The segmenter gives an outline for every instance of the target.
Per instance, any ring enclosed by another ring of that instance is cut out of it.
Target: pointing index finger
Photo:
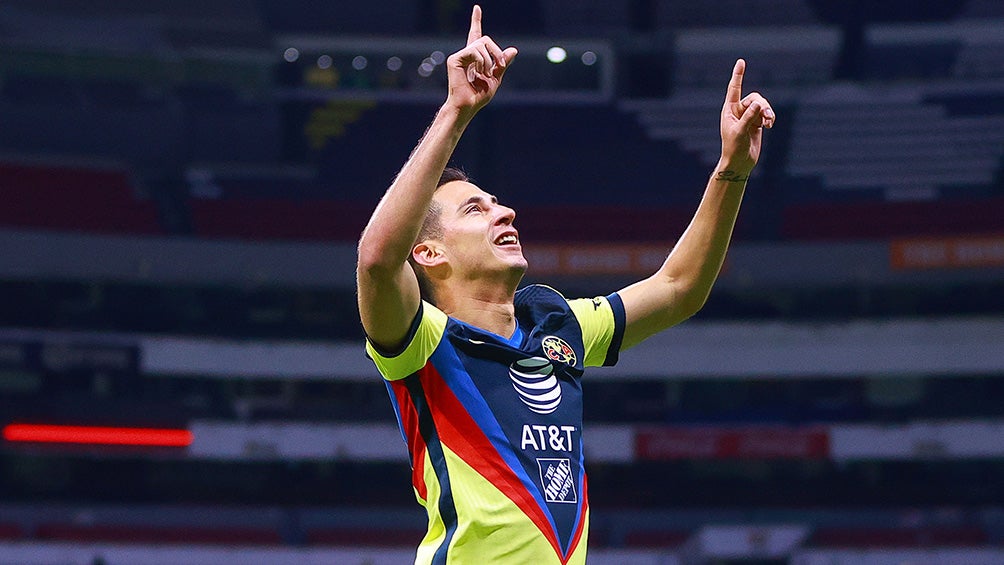
[[[482,12],[480,5],[475,5],[472,10],[471,23],[467,43],[469,45],[482,37],[482,28],[481,24]]]
[[[742,86],[742,82],[745,69],[745,61],[742,59],[738,59],[734,67],[732,76],[729,83],[725,101],[728,103],[737,103],[741,101]]]

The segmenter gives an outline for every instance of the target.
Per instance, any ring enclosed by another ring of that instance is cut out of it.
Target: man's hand
[[[768,101],[758,93],[752,93],[742,98],[742,82],[745,69],[745,61],[739,58],[734,67],[732,77],[729,83],[721,115],[722,159],[716,172],[717,179],[727,181],[745,181],[758,160],[760,155],[763,128],[771,128],[776,118]]]
[[[471,24],[466,47],[451,55],[447,61],[449,92],[447,102],[461,110],[475,112],[486,105],[495,94],[501,82],[503,75],[517,54],[515,46],[502,50],[490,37],[482,35],[481,17],[482,13],[480,6],[475,5],[472,12]]]

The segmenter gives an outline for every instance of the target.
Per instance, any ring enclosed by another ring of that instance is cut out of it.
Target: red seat
[[[216,200],[202,199],[189,199],[189,206],[196,234],[203,237],[260,240],[300,240],[315,241],[338,240],[353,241],[357,240],[373,209],[367,205],[326,200],[300,201],[269,199]]]
[[[783,212],[781,232],[785,238],[798,240],[883,239],[902,237],[995,234],[1004,230],[1000,218],[1004,217],[1004,199],[941,200],[918,202],[886,202],[818,203],[787,206]]]
[[[59,231],[77,231],[102,233],[149,234],[163,233],[153,201],[135,199],[127,171],[115,169],[0,163],[0,192],[4,205],[0,207],[0,224],[18,228],[34,228]]]
[[[24,537],[24,533],[19,525],[11,523],[0,523],[0,539],[7,540],[17,540]]]

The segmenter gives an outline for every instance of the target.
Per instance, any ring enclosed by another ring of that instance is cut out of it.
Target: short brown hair
[[[433,200],[430,204],[419,233],[412,247],[423,240],[441,238],[443,234],[440,218],[442,211],[441,206]],[[408,260],[416,274],[420,287],[422,297],[432,303],[433,295],[431,286],[423,268],[414,261],[413,257],[409,254]],[[450,182],[457,181],[470,182],[470,177],[462,169],[454,167],[446,167],[441,175],[436,189]]]
[[[437,188],[449,182],[458,181],[470,182],[470,178],[465,171],[460,168],[454,167],[446,167],[441,176],[437,185]]]

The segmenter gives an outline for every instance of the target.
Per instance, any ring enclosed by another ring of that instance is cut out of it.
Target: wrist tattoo
[[[716,180],[726,182],[746,182],[749,178],[749,173],[740,173],[736,171],[728,170],[723,170],[716,173]]]

